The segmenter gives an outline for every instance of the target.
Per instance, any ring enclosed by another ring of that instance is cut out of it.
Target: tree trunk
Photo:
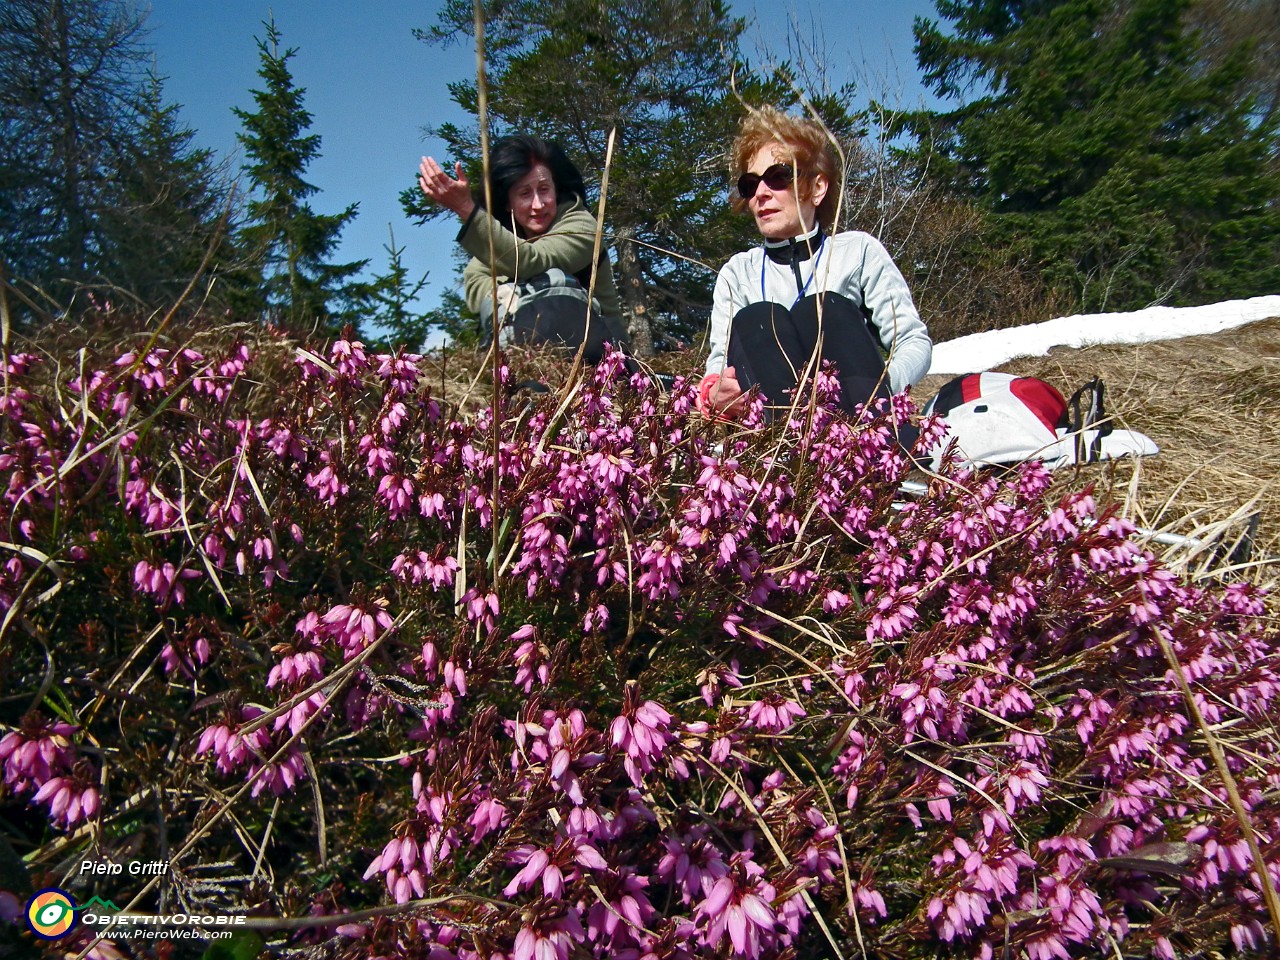
[[[622,227],[616,233],[618,256],[618,282],[633,355],[647,358],[654,354],[652,329],[647,306],[645,302],[643,281],[633,241],[634,231],[631,227]]]

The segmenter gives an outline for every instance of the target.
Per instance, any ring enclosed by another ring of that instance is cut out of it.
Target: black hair
[[[497,139],[490,149],[490,182],[493,206],[492,214],[501,223],[508,224],[512,221],[508,198],[511,187],[539,164],[545,165],[551,173],[557,196],[557,207],[570,205],[575,198],[587,202],[586,187],[581,173],[558,144],[529,135],[513,135]],[[484,205],[483,190],[475,200],[480,207]]]

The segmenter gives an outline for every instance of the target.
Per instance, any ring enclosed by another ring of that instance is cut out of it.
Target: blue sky
[[[263,36],[262,22],[273,15],[286,46],[298,49],[291,66],[295,82],[306,89],[305,104],[314,117],[311,131],[322,136],[321,155],[308,170],[308,180],[321,190],[311,201],[316,210],[331,214],[358,202],[359,217],[345,229],[338,257],[343,260],[370,259],[373,272],[385,271],[389,224],[412,276],[430,273],[422,301],[434,305],[443,290],[456,283],[454,253],[457,224],[440,221],[419,228],[402,216],[397,194],[411,183],[421,155],[442,157],[443,143],[423,136],[423,125],[467,119],[449,99],[448,82],[475,76],[475,45],[429,46],[412,38],[411,29],[433,25],[437,3],[391,0],[152,0],[147,25],[168,98],[182,105],[183,122],[197,131],[197,141],[237,167],[243,158],[235,138],[239,125],[230,108],[253,109],[251,89],[261,86],[255,37]],[[912,53],[911,23],[916,15],[935,16],[932,0],[828,0],[824,2],[732,0],[733,12],[750,20],[743,47],[754,64],[772,57],[823,63],[832,86],[853,78],[863,95],[916,101],[921,96]]]

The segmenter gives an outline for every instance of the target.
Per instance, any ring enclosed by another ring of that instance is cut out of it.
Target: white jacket
[[[870,323],[890,357],[887,362],[891,389],[895,393],[920,380],[929,371],[933,344],[915,306],[905,280],[881,243],[866,232],[848,231],[820,240],[818,230],[793,241],[766,241],[766,245],[776,249],[795,243],[812,255],[797,264],[802,281],[798,283],[791,263],[778,263],[766,255],[763,245],[733,256],[720,271],[715,285],[710,334],[710,350],[705,373],[718,375],[726,364],[726,355],[732,318],[747,305],[768,300],[790,308],[803,296],[829,292],[843,295],[870,317]]]

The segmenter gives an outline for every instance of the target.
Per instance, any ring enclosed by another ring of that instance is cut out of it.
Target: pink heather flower
[[[471,841],[477,845],[488,834],[501,828],[509,820],[507,808],[499,801],[491,797],[486,797],[477,804],[472,814],[467,821],[468,825],[472,827]]]
[[[859,884],[854,887],[855,899],[858,906],[868,913],[883,918],[887,917],[887,906],[882,895],[876,890],[867,884]]]
[[[587,455],[586,466],[588,470],[602,489],[619,486],[635,468],[631,461],[617,457],[609,453],[597,451]]]
[[[644,774],[654,770],[654,761],[662,755],[665,748],[672,738],[669,729],[672,719],[671,714],[654,701],[646,701],[633,709],[624,708],[624,713],[613,720],[610,726],[610,735],[613,745],[625,751],[624,765],[634,784],[638,787],[642,785]],[[634,687],[630,686],[627,693],[628,707],[632,701]]]
[[[917,619],[917,611],[913,602],[915,593],[909,590],[893,590],[885,593],[878,598],[874,605],[874,611],[866,628],[867,641],[892,640],[901,636],[913,627]],[[872,597],[869,592],[868,601]]]
[[[370,364],[365,352],[365,345],[357,340],[338,339],[333,343],[330,353],[330,358],[340,374],[350,376],[358,375],[368,369]]]
[[[423,357],[411,353],[395,354],[380,354],[375,356],[378,376],[386,382],[394,394],[401,395],[413,392],[417,387],[421,375],[418,367]],[[397,401],[392,408],[403,408],[403,404]],[[433,419],[438,416],[438,412],[431,418]]]
[[[406,552],[399,555],[392,561],[391,572],[397,579],[415,584],[429,583],[437,590],[452,588],[458,565],[456,559],[439,548],[434,555],[428,554],[424,551]]]
[[[728,667],[719,666],[704,668],[698,675],[702,697],[708,707],[714,706],[723,694],[723,688],[729,688],[740,689],[743,685],[739,675],[741,670],[738,661],[734,658]]]
[[[320,632],[335,641],[343,649],[346,659],[351,659],[376,640],[380,633],[394,628],[394,621],[381,604],[374,603],[366,607],[357,605],[337,604],[320,617]]]
[[[487,632],[492,631],[500,612],[499,600],[497,594],[490,592],[482,594],[475,588],[471,588],[462,598],[462,603],[467,620],[474,623],[479,622]]]
[[[78,957],[83,952],[85,960],[128,960],[127,955],[121,951],[114,940],[108,939],[97,940],[95,935],[89,929],[82,927],[71,933],[69,938],[59,941],[61,956]]]
[[[385,437],[394,438],[400,427],[408,417],[408,411],[403,401],[394,401],[379,421],[379,428]]]
[[[585,795],[578,773],[599,764],[604,759],[601,754],[588,752],[595,739],[595,735],[587,736],[585,717],[581,710],[575,708],[562,715],[550,710],[542,711],[538,720],[508,722],[508,728],[514,736],[516,747],[511,759],[513,769],[520,769],[532,759],[535,763],[546,764],[551,783],[564,792],[575,806],[585,803]]]
[[[249,763],[257,756],[265,757],[270,755],[271,749],[270,733],[263,727],[259,727],[250,733],[242,735],[239,731],[241,723],[251,721],[265,712],[259,707],[248,705],[240,709],[240,722],[233,727],[225,723],[209,725],[202,734],[196,749],[196,755],[213,754],[219,771],[224,774],[232,773]]]
[[[679,595],[682,570],[685,562],[676,545],[660,542],[641,546],[637,565],[641,572],[636,581],[636,587],[651,600],[658,600],[664,598],[677,599]]]
[[[460,697],[465,697],[467,693],[465,669],[451,661],[445,661],[442,671],[444,686],[453,688]]]
[[[934,925],[940,938],[946,942],[967,937],[984,925],[990,913],[988,901],[984,896],[975,892],[960,889],[953,892],[948,901],[938,897],[931,898],[925,914]]]
[[[32,802],[47,804],[51,821],[56,825],[69,828],[82,820],[87,820],[95,816],[99,808],[99,795],[96,787],[82,783],[77,777],[68,776],[53,778],[45,782],[32,798]]]
[[[12,731],[0,739],[0,757],[4,770],[4,782],[18,795],[40,788],[52,778],[68,774],[77,763],[77,752],[69,738],[80,728],[63,720],[36,726],[25,726],[22,732]]]
[[[307,777],[306,766],[301,752],[294,747],[283,760],[274,764],[252,764],[248,772],[248,776],[254,776],[260,769],[262,772],[251,789],[251,795],[256,797],[266,790],[270,790],[273,795],[279,797],[292,790],[297,783],[305,781]]]
[[[571,911],[568,915],[578,927],[578,936],[574,937],[570,931],[563,929],[536,929],[523,925],[516,936],[510,960],[569,960],[570,952],[574,944],[583,938],[576,911]]]
[[[324,675],[323,670],[324,662],[320,653],[313,649],[300,649],[285,655],[274,665],[269,673],[266,685],[269,690],[280,684],[295,686],[305,686],[319,679]]]
[[[644,891],[649,882],[647,877],[638,875],[633,868],[624,867],[619,870],[617,878],[607,885],[605,902],[596,901],[589,907],[587,917],[587,934],[589,939],[596,940],[612,939],[616,941],[625,933],[628,926],[635,933],[646,927],[656,912]]]
[[[398,464],[398,460],[393,450],[382,445],[381,438],[366,433],[357,443],[357,449],[365,460],[365,469],[368,476],[372,478],[381,474],[388,474],[396,471]]]
[[[811,806],[805,813],[805,818],[813,829],[812,837],[806,844],[796,862],[808,876],[817,878],[824,883],[833,883],[836,879],[834,869],[839,867],[840,860],[835,841],[839,830],[836,826],[828,823],[821,811]]]
[[[281,731],[287,728],[290,735],[296,735],[304,728],[312,715],[327,708],[325,704],[326,699],[323,691],[317,691],[309,697],[299,701],[289,710],[277,716],[273,724],[273,730]]]
[[[549,681],[551,667],[550,663],[551,651],[543,644],[533,639],[523,639],[512,655],[517,668],[514,684],[526,693],[532,692],[535,681],[541,686],[546,686]],[[514,641],[520,636],[531,637],[533,633],[532,625],[526,625],[509,638]]]
[[[1089,743],[1098,724],[1104,722],[1110,715],[1113,709],[1110,702],[1094,695],[1091,691],[1082,688],[1077,691],[1077,700],[1070,709],[1070,715],[1077,719],[1076,727],[1077,733],[1083,743]]]
[[[688,832],[677,837],[668,837],[664,842],[666,852],[659,861],[656,872],[658,877],[668,882],[674,883],[680,892],[682,901],[687,905],[692,905],[695,899],[707,898],[716,882],[727,875],[729,869],[721,851],[707,839],[708,829],[705,825],[697,825]]]
[[[168,643],[161,649],[160,657],[167,676],[177,671],[188,677],[194,676],[197,669],[208,664],[212,654],[212,648],[209,640],[203,636],[199,636],[193,641],[181,641],[176,645],[172,642]]]
[[[1251,920],[1246,922],[1233,924],[1230,933],[1231,940],[1237,951],[1244,953],[1248,951],[1261,951],[1269,936],[1259,920]]]
[[[707,920],[705,939],[708,945],[715,950],[727,934],[735,955],[751,958],[759,957],[764,946],[760,936],[773,933],[776,917],[774,910],[767,899],[756,892],[756,886],[738,886],[732,876],[725,875],[714,883],[711,894],[695,908],[695,916]]]
[[[428,491],[419,496],[418,507],[420,515],[427,519],[435,517],[445,520],[448,516],[446,502],[442,494],[436,491]]]
[[[765,733],[780,733],[788,729],[798,718],[806,715],[806,711],[798,704],[775,694],[771,693],[751,705],[748,715],[750,724]]]
[[[1022,761],[1014,767],[1008,776],[1004,801],[1006,811],[1012,816],[1020,806],[1034,805],[1040,801],[1041,788],[1049,786],[1049,782],[1042,772],[1026,761]]]
[[[162,608],[173,602],[181,606],[185,600],[185,588],[184,581],[202,577],[204,572],[198,570],[176,568],[169,561],[157,566],[141,559],[135,566],[133,579],[136,587],[140,593],[150,594],[158,599]]]
[[[563,872],[559,865],[553,862],[548,851],[525,846],[513,851],[512,860],[517,863],[523,862],[523,867],[503,889],[503,895],[509,898],[522,890],[540,883],[545,895],[551,897],[559,897],[563,890]]]
[[[320,469],[307,474],[304,478],[304,483],[315,492],[320,501],[330,507],[336,506],[339,500],[346,497],[349,491],[349,485],[342,480],[332,465],[337,456],[331,450],[323,450],[319,456],[323,465]]]
[[[956,795],[958,791],[948,778],[941,778],[933,790],[934,796],[927,801],[927,808],[931,816],[936,820],[950,822],[952,818],[952,810],[949,798]]]
[[[838,613],[844,610],[851,602],[849,595],[840,591],[833,589],[829,589],[826,593],[823,599],[823,611],[829,613]]]
[[[584,618],[583,629],[585,633],[589,633],[602,631],[608,624],[610,619],[609,608],[602,603],[588,610]]]

